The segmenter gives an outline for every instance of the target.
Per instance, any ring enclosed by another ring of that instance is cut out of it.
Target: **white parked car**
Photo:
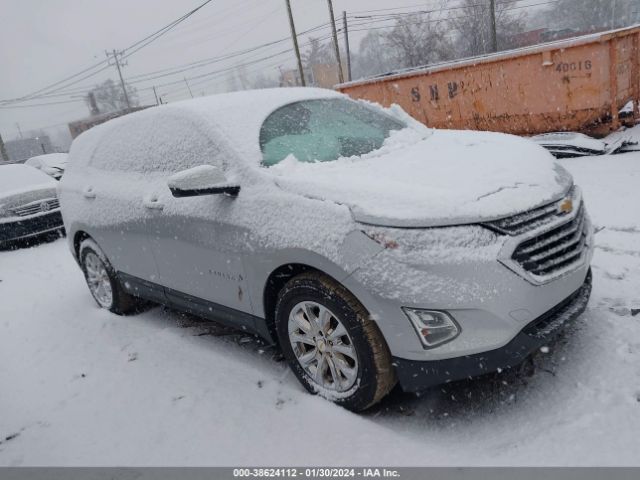
[[[53,153],[51,154],[45,154],[32,157],[25,161],[25,165],[29,165],[42,171],[57,180],[61,178],[65,170],[68,160],[68,154],[64,153]]]
[[[306,388],[348,408],[359,411],[378,401],[397,383],[410,391],[515,365],[547,343],[585,308],[591,289],[592,228],[579,190],[570,176],[545,149],[527,140],[502,134],[430,130],[396,108],[386,109],[327,90],[301,88],[232,93],[155,107],[107,122],[84,133],[72,144],[70,164],[60,184],[60,198],[71,251],[84,272],[90,291],[99,305],[118,314],[135,310],[141,300],[150,300],[227,323],[278,343],[296,376]]]
[[[27,240],[48,233],[63,232],[63,224],[56,192],[57,182],[43,172],[22,164],[0,165],[0,246],[5,246],[14,242]]]

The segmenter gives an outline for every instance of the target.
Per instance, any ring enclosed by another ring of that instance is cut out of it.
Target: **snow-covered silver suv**
[[[134,311],[141,300],[157,302],[241,328],[279,344],[296,377],[308,389],[353,410],[364,409],[381,399],[398,382],[407,392],[516,365],[583,311],[589,298],[593,231],[578,187],[547,151],[527,140],[501,134],[430,130],[396,108],[386,109],[327,90],[279,89],[225,94],[152,108],[110,121],[83,134],[72,145],[69,165],[58,189],[71,250],[83,270],[97,304],[118,314]]]

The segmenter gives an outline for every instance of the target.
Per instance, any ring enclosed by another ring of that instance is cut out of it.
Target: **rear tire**
[[[96,243],[91,239],[86,239],[79,245],[79,254],[80,264],[84,274],[91,294],[98,305],[99,306],[119,315],[123,315],[136,312],[140,310],[143,304],[141,300],[127,293],[123,288],[118,279],[114,269]]]
[[[396,384],[396,378],[389,349],[379,329],[361,303],[340,284],[323,274],[312,272],[299,275],[290,280],[279,293],[275,313],[276,330],[283,354],[297,378],[309,392],[320,395],[352,411],[361,411],[380,401]]]

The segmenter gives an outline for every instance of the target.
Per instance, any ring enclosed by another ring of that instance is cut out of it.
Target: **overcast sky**
[[[105,58],[105,49],[123,49],[169,23],[205,0],[0,0],[0,100],[18,97],[40,89],[77,72]],[[289,36],[289,29],[284,0],[213,0],[210,4],[160,39],[132,56],[123,70],[124,77],[134,81],[133,76],[206,58],[227,54]],[[61,129],[69,121],[87,116],[88,110],[79,97],[75,103],[27,108],[0,109],[0,132],[7,141],[18,135],[17,122],[23,131],[56,126]],[[334,0],[334,9],[338,17],[343,10],[352,12],[393,7],[433,8],[442,0]],[[303,31],[328,21],[327,0],[291,0],[297,31]],[[176,76],[136,83],[142,103],[153,103],[152,86],[224,68],[239,62],[237,58],[217,63]],[[281,55],[247,68],[250,72],[264,69],[274,75],[279,66],[294,67],[293,53]],[[224,88],[226,76],[223,74],[194,82],[194,94],[211,93]],[[158,87],[158,92],[170,101],[186,98],[188,94],[185,84]],[[240,58],[253,59],[275,54],[292,46],[288,41]],[[118,79],[114,66],[100,74],[79,83],[73,88],[96,84],[108,78]],[[32,102],[70,101],[69,97],[55,97]],[[329,30],[322,30],[318,35],[325,35]],[[358,31],[352,43],[357,43]],[[306,35],[300,42],[308,41]]]

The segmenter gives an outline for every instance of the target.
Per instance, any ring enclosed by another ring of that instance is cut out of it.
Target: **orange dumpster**
[[[631,120],[638,119],[639,82],[640,26],[626,28],[479,57],[398,72],[391,74],[337,85],[336,89],[355,98],[371,100],[385,105],[398,104],[414,117],[431,127],[457,129],[489,130],[524,135],[530,135],[553,131],[580,131],[592,134],[604,134],[620,126],[619,110],[630,101],[635,101]]]

